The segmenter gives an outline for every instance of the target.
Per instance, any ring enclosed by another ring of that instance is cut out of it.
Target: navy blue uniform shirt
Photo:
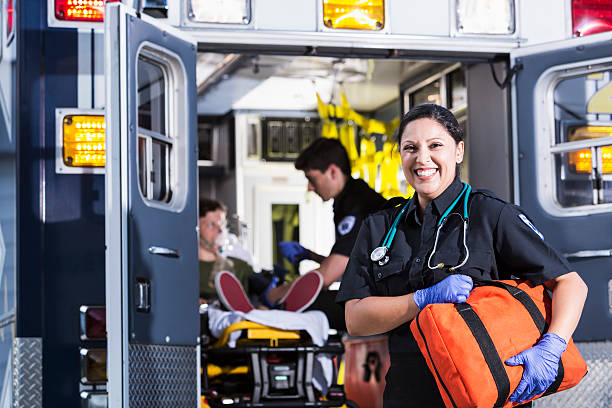
[[[336,301],[341,303],[351,299],[359,299],[371,296],[396,296],[408,294],[433,285],[449,275],[447,268],[434,270],[427,266],[429,256],[433,247],[437,225],[441,215],[461,192],[463,187],[461,182],[457,177],[446,190],[426,207],[421,221],[417,215],[417,199],[412,200],[398,225],[397,232],[388,253],[390,260],[383,267],[369,260],[372,250],[382,245],[385,236],[402,205],[377,212],[366,219],[361,227],[348,263]],[[510,279],[515,276],[539,284],[571,271],[567,260],[546,243],[541,235],[520,207],[505,202],[485,192],[474,191],[470,195],[468,203],[468,217],[467,246],[469,250],[469,260],[458,272],[480,279]],[[464,258],[465,252],[463,245],[463,196],[451,212],[447,221],[441,229],[437,250],[431,261],[431,267],[441,263],[450,266],[458,265]],[[418,352],[418,348],[409,328],[409,321],[388,333],[390,354]]]
[[[349,257],[362,223],[367,216],[383,208],[386,201],[379,193],[369,187],[365,181],[349,177],[343,189],[340,193],[334,200],[333,206],[335,230],[335,243],[330,252]]]

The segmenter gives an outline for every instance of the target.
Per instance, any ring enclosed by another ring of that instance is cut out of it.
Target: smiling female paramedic
[[[464,302],[472,289],[472,277],[482,279],[509,279],[513,276],[544,285],[553,292],[552,320],[548,331],[535,346],[506,361],[510,365],[525,365],[522,381],[510,396],[511,401],[521,402],[543,392],[555,379],[559,359],[579,320],[588,289],[576,272],[572,272],[567,261],[546,243],[543,237],[519,207],[500,200],[486,192],[474,191],[460,180],[457,169],[463,158],[464,146],[462,131],[451,111],[436,105],[419,105],[404,115],[399,128],[398,141],[404,175],[416,192],[414,197],[398,206],[375,213],[366,219],[361,228],[343,278],[337,301],[345,303],[346,324],[350,334],[360,336],[388,333],[391,365],[387,375],[383,407],[444,407],[443,401],[409,328],[409,322],[429,303]]]

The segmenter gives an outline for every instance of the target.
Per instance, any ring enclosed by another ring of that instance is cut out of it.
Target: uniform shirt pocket
[[[491,279],[491,269],[492,251],[479,249],[469,249],[469,256],[465,264],[459,268],[454,272],[465,274],[477,279]],[[454,250],[452,251],[440,251],[435,257],[435,263],[432,258],[432,265],[444,264],[444,270],[448,270],[448,268],[458,266],[465,258],[465,250],[463,247],[463,251]]]
[[[406,280],[402,278],[402,271],[404,267],[404,257],[394,257],[389,260],[389,262],[382,266],[377,262],[374,263],[373,268],[373,275],[378,295],[383,296],[395,296],[405,294]]]

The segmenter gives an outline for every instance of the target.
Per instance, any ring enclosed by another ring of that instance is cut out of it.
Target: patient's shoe
[[[279,304],[281,308],[287,311],[301,312],[313,303],[321,290],[323,283],[322,275],[318,271],[314,270],[299,277],[294,281],[286,294],[280,299]]]
[[[239,280],[231,273],[227,271],[221,271],[215,275],[215,285],[217,293],[221,302],[227,309],[247,313],[254,309],[254,308],[247,296]]]

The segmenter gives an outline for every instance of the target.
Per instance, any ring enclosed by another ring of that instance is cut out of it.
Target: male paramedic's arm
[[[323,283],[323,288],[326,289],[333,283],[342,277],[348,263],[349,257],[339,254],[332,253],[327,257],[323,258],[318,269],[317,269],[322,275],[324,280]]]

